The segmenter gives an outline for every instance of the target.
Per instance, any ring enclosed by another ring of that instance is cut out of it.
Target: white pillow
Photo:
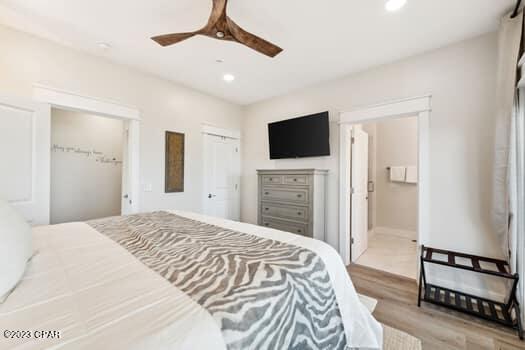
[[[5,201],[0,199],[0,302],[5,299],[18,283],[22,277],[26,268],[26,264],[32,255],[32,249],[31,228],[22,216],[17,212]]]

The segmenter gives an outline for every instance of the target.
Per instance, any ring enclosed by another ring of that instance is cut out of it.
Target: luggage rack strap
[[[512,279],[518,279],[517,275],[511,273],[508,263],[504,260],[485,257],[469,254],[446,250],[427,247],[423,246],[421,254],[422,258],[425,262],[448,266],[452,268],[456,268],[486,274]],[[481,262],[489,263],[494,265],[495,269],[489,269],[481,267]],[[471,266],[459,263],[457,258],[461,258],[470,260],[470,265]],[[446,256],[446,260],[441,260],[436,258],[437,254]]]

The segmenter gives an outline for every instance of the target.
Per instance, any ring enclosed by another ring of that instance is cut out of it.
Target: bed
[[[33,228],[33,243],[35,254],[18,286],[0,308],[0,349],[189,349],[379,349],[382,345],[382,328],[360,301],[343,264],[335,250],[325,243],[276,230],[180,211],[161,211],[150,213],[110,218],[86,222]]]

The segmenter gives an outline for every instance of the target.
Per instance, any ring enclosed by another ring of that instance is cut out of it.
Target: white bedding
[[[125,249],[84,223],[73,223],[61,225],[40,227],[33,229],[34,248],[39,252],[33,259],[21,283],[5,303],[0,306],[0,349],[45,349],[49,348],[82,349],[226,349],[220,329],[206,310],[155,272],[145,266]],[[321,242],[276,230],[189,213],[176,211],[175,214],[230,229],[299,246],[315,252],[324,262],[329,272],[341,313],[349,346],[362,349],[380,349],[382,341],[382,328],[360,301],[344,266],[335,250]],[[57,333],[46,333],[41,331],[60,331],[60,338],[56,338]],[[30,336],[20,340],[19,336]]]

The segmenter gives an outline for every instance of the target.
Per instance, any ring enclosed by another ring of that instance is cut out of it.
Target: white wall
[[[256,168],[298,168],[311,167],[329,169],[327,205],[327,242],[338,249],[338,186],[339,158],[338,122],[340,112],[395,99],[432,94],[432,111],[430,123],[430,220],[429,245],[487,255],[502,256],[490,226],[490,189],[491,183],[494,105],[493,100],[495,83],[497,43],[495,34],[489,34],[438,50],[304,89],[288,95],[275,98],[246,107],[243,122],[243,165],[242,220],[256,223]],[[325,110],[330,110],[331,126],[331,156],[327,157],[296,160],[269,161],[266,123]]]
[[[386,228],[388,233],[391,229],[405,231],[410,239],[416,239],[418,207],[418,189],[416,184],[390,182],[388,167],[393,166],[417,166],[418,152],[418,124],[417,117],[409,117],[383,120],[376,123],[376,142],[377,146],[376,157],[376,199],[375,203],[376,217],[376,227]]]
[[[142,112],[140,158],[141,184],[152,184],[153,192],[141,192],[141,209],[145,211],[157,209],[170,208],[198,211],[202,209],[203,144],[200,130],[202,123],[208,123],[224,128],[241,129],[241,107],[196,91],[123,66],[114,64],[100,58],[82,53],[24,33],[0,26],[0,94],[32,98],[33,83],[42,83],[46,85],[79,93],[115,101],[138,108]],[[184,132],[186,137],[185,188],[185,193],[164,194],[164,134],[166,130]]]
[[[122,163],[104,163],[108,159],[114,159],[121,162],[123,157],[123,135],[124,123],[120,120],[54,109],[52,113],[51,126],[51,187],[50,198],[51,220],[52,224],[75,221],[80,221],[117,215],[121,214]],[[75,150],[97,152],[87,155]]]

